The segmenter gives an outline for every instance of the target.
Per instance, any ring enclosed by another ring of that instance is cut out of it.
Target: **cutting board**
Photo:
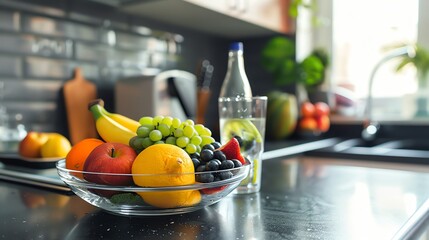
[[[65,102],[67,117],[70,140],[73,145],[86,138],[95,138],[98,136],[96,131],[94,118],[88,108],[88,103],[97,98],[97,89],[95,84],[85,79],[80,68],[76,68],[74,72],[74,78],[65,82],[63,90]]]

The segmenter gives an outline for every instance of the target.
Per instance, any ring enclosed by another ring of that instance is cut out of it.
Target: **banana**
[[[109,117],[123,126],[127,128],[133,132],[136,132],[138,127],[140,126],[139,122],[136,121],[123,115],[117,113],[113,113],[109,112],[104,108],[102,108],[103,113]]]
[[[128,145],[131,138],[136,136],[136,132],[129,129],[114,120],[110,117],[103,111],[104,107],[99,103],[103,103],[99,100],[95,100],[89,104],[89,109],[92,113],[95,120],[96,126],[97,131],[103,140],[107,142],[111,142],[122,143]]]

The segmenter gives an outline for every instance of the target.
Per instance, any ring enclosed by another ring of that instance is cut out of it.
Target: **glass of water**
[[[243,180],[239,186],[235,191],[235,193],[250,193],[259,192],[261,185],[262,154],[264,150],[265,127],[266,123],[267,97],[265,96],[259,96],[255,97],[223,97],[218,99],[220,124],[220,138],[222,144],[227,143],[231,138],[236,137],[240,144],[241,154],[250,161],[253,166],[252,167],[247,178]]]

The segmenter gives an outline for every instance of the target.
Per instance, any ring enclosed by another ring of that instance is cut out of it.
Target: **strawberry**
[[[243,165],[246,163],[245,158],[241,155],[239,142],[238,141],[236,138],[231,138],[231,140],[224,145],[217,149],[216,151],[222,151],[225,155],[227,159],[236,159],[240,161]]]
[[[227,187],[227,185],[223,185],[225,186],[221,186],[212,188],[201,189],[200,191],[204,194],[211,194],[219,192],[223,190]]]

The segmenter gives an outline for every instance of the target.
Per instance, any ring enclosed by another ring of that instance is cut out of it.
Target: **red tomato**
[[[299,125],[300,129],[305,130],[310,130],[312,131],[317,130],[317,122],[315,118],[311,117],[304,117],[299,121]]]
[[[328,116],[330,113],[330,109],[328,105],[324,102],[318,102],[314,104],[315,113],[315,116]]]
[[[303,102],[301,105],[301,116],[304,117],[313,117],[315,113],[315,106],[310,102]]]
[[[325,115],[320,116],[316,117],[317,127],[321,132],[327,132],[329,130],[330,126],[330,121],[329,116]]]

